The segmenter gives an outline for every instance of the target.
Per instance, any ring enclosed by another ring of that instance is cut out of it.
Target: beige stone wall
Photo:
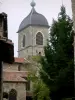
[[[20,66],[20,71],[28,71],[30,69],[31,65],[28,63],[20,64],[16,63],[14,64],[10,64],[4,63],[3,66],[3,71],[8,71],[6,72],[12,71],[10,72],[14,71],[18,71],[18,66]]]
[[[18,98],[17,96],[18,99],[16,100],[26,100],[26,85],[23,83],[18,83],[18,85],[16,89],[18,92]]]
[[[23,49],[22,45],[23,35],[26,35],[26,37],[29,37],[25,39],[27,40],[24,41],[26,41],[25,46],[25,47],[29,45],[29,43],[31,43],[31,41],[29,40],[32,40],[28,38],[32,38],[31,37],[29,33],[30,33],[30,27],[27,28],[19,33],[18,34],[18,51]]]
[[[24,64],[20,66],[20,71],[28,71],[28,70],[30,66],[30,64]]]
[[[26,48],[23,50],[19,52],[19,57],[29,58],[28,57],[33,55],[34,55],[34,56],[39,54],[40,51],[42,55],[44,55],[44,51],[43,46],[33,46],[35,47],[30,47]],[[32,53],[32,51],[33,51],[33,52]]]
[[[2,27],[0,27],[0,37],[3,37],[3,34]]]
[[[71,0],[72,2],[72,10],[73,14],[71,15],[73,15],[74,27],[74,32],[75,30],[75,0]],[[75,33],[74,35],[74,63],[75,61]]]
[[[3,70],[6,71],[18,71],[18,67],[20,65],[16,63],[12,64],[3,63]]]
[[[18,55],[19,57],[25,57],[25,58],[32,55],[33,54],[33,55],[37,55],[37,52],[39,53],[40,52],[43,54],[43,48],[46,44],[47,43],[47,40],[49,36],[48,35],[49,32],[48,32],[48,28],[45,27],[40,27],[40,26],[31,26],[25,29],[18,34]],[[38,32],[41,32],[43,36],[43,46],[38,46],[36,45],[36,35]],[[22,47],[22,39],[23,39],[23,35],[25,35],[26,36],[26,43],[25,43],[26,44],[25,47]],[[36,52],[36,51],[38,51]]]
[[[17,100],[26,100],[26,84],[24,83],[3,83],[3,91],[9,93],[9,92],[11,89],[15,89],[17,92]]]
[[[75,22],[75,0],[71,0],[72,2],[72,6],[73,18]]]
[[[26,100],[26,83],[19,83],[15,82],[15,83],[10,82],[8,83],[9,82],[4,82],[3,85],[3,91],[9,93],[9,92],[11,89],[15,89],[17,92],[17,100]],[[18,68],[19,64],[18,63],[10,64],[4,63],[3,66],[3,70],[6,71],[12,71],[10,72],[14,71],[18,71]],[[20,71],[28,71],[29,67],[29,64],[20,64]],[[6,98],[2,99],[5,100],[5,99]]]

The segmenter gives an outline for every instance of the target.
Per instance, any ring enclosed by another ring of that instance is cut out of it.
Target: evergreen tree
[[[41,68],[40,73],[41,78],[49,88],[51,93],[50,96],[52,100],[62,100],[60,99],[65,98],[72,97],[74,92],[73,90],[74,88],[74,81],[73,83],[74,77],[74,65],[73,67],[74,62],[72,61],[74,61],[73,56],[74,56],[73,51],[73,33],[74,35],[73,26],[73,22],[70,18],[66,13],[65,7],[63,6],[61,6],[61,11],[58,15],[58,20],[53,20],[53,22],[50,29],[50,37],[47,44],[44,49],[45,55],[44,57],[41,57],[41,61],[40,62],[42,66],[42,70]]]

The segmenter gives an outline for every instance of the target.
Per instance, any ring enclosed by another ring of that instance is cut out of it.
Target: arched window
[[[38,32],[36,35],[36,44],[39,45],[43,45],[43,36],[41,32]]]
[[[23,42],[22,40],[23,44],[23,47],[25,47],[25,35],[23,35]]]
[[[15,89],[11,89],[9,92],[9,100],[17,100],[17,91]]]

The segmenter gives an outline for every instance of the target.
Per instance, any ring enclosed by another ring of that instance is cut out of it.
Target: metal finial
[[[33,7],[37,4],[33,1],[35,0],[32,0],[31,5]]]

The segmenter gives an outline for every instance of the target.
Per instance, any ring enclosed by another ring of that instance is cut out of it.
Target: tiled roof
[[[20,58],[16,57],[13,59],[15,59],[15,63],[24,63],[25,59],[24,58]]]
[[[14,71],[16,72],[10,71],[12,72],[3,71],[3,81],[6,81],[10,82],[8,81],[15,82],[24,82],[28,81],[23,78],[26,77],[27,77],[28,72],[22,71]]]
[[[43,17],[43,15],[36,12],[35,8],[32,8],[31,12],[29,14],[26,18],[24,18],[19,27],[18,33],[19,32],[23,30],[23,29],[29,26],[41,26],[48,27],[49,29],[49,25],[47,19],[46,19],[44,15]]]

